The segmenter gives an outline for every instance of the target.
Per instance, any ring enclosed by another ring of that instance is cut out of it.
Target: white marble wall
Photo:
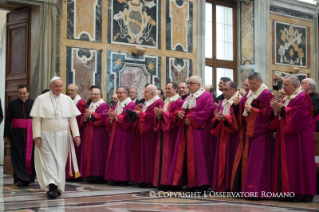
[[[0,94],[1,102],[3,110],[4,110],[5,102],[5,74],[6,56],[6,28],[5,26],[3,33],[2,47],[0,51]],[[2,123],[0,126],[0,165],[3,165],[4,149],[3,137],[4,123],[4,119]]]

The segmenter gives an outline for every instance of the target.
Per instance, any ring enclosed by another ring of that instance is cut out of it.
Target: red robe
[[[175,145],[178,131],[178,127],[175,123],[173,119],[174,112],[179,111],[183,104],[183,100],[179,99],[174,102],[169,104],[167,111],[163,111],[162,118],[161,116],[160,120],[155,119],[155,130],[159,132],[157,140],[156,150],[155,167],[153,186],[157,187],[161,185],[170,185],[168,178]]]

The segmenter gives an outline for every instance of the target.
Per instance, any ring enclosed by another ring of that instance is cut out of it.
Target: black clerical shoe
[[[49,184],[49,191],[47,192],[47,196],[49,199],[53,199],[57,197],[59,194],[57,190],[57,186],[54,184]]]
[[[25,187],[29,185],[29,182],[23,181],[18,181],[16,185],[18,186],[16,187]]]

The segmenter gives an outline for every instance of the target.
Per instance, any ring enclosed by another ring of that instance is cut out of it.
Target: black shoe
[[[17,187],[25,187],[29,185],[29,183],[24,181],[18,181],[17,183]]]
[[[53,199],[57,197],[58,196],[60,192],[57,191],[57,186],[54,184],[49,184],[49,191],[47,192],[47,196],[49,199]]]
[[[53,190],[51,190],[47,192],[47,196],[49,199],[53,199],[57,197],[58,196],[58,192],[55,190],[51,191]]]

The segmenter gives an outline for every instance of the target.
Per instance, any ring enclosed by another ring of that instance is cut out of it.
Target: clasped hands
[[[178,113],[178,117],[181,119],[184,119],[184,123],[187,125],[191,124],[190,123],[190,120],[186,117],[185,119],[185,111],[180,110]]]
[[[233,105],[237,106],[239,103],[241,99],[238,93],[238,96],[237,96],[234,98]],[[251,105],[246,102],[245,105],[245,111],[248,113],[251,111],[252,107]]]
[[[92,114],[92,112],[88,109],[87,108],[84,114],[84,117],[85,119],[89,119]]]
[[[275,113],[276,113],[280,112],[283,106],[283,104],[278,102],[274,99],[272,99],[271,101],[270,99],[270,104],[272,108],[273,108]]]
[[[114,110],[111,109],[106,113],[110,118],[111,123],[116,117],[117,114],[116,113]]]
[[[226,119],[225,118],[224,114],[220,111],[219,113],[217,109],[215,109],[214,114],[215,117],[218,121]]]

